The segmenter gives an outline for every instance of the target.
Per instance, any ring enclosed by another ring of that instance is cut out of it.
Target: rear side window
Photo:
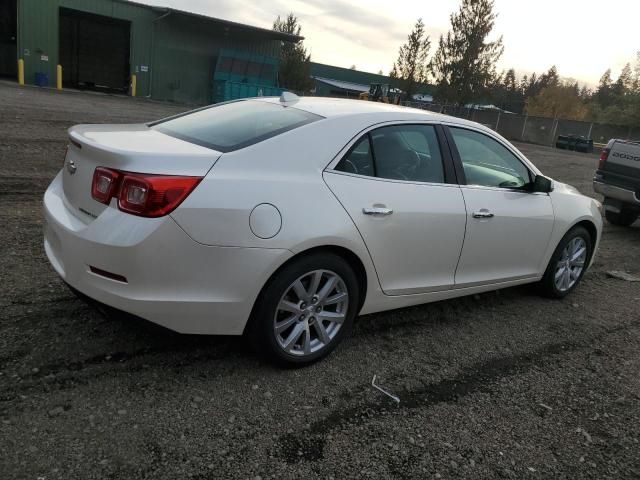
[[[424,125],[395,125],[397,126],[382,127],[372,131],[362,137],[336,167],[336,170],[363,175],[391,179],[420,182],[439,183],[445,183],[443,163],[434,126]]]
[[[365,135],[356,143],[336,167],[336,170],[367,176],[375,176],[375,172],[373,158],[370,143],[369,136]]]
[[[157,123],[151,124],[153,128],[165,134],[196,144],[223,152],[233,151],[259,142],[320,119],[324,117],[288,106],[261,101],[247,100],[221,104],[195,111]]]

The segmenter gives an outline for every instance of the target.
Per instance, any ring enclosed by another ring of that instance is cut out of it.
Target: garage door
[[[130,48],[130,22],[105,16],[96,15],[69,9],[60,8],[60,58],[63,69],[63,84],[80,88],[87,88],[127,92],[129,82],[130,66],[129,62]]]
[[[16,28],[17,17],[16,12],[17,5],[16,0],[0,0],[0,76],[6,76],[15,78],[17,73]]]

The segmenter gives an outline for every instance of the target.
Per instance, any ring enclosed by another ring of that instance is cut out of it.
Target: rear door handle
[[[491,218],[495,215],[488,210],[486,209],[481,209],[481,210],[473,212],[472,216],[474,217],[472,218]]]
[[[366,207],[362,210],[364,214],[369,215],[378,215],[385,216],[393,214],[393,210],[385,207],[381,207],[376,206],[372,207]]]

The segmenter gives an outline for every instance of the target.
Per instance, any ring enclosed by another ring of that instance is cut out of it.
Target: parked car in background
[[[89,297],[183,333],[248,335],[256,347],[281,363],[307,364],[327,355],[350,329],[354,316],[536,282],[545,294],[560,299],[575,289],[596,253],[602,225],[599,203],[567,185],[546,178],[520,151],[489,128],[458,118],[381,103],[325,98],[302,98],[286,93],[280,99],[263,97],[214,105],[150,124],[134,125],[82,125],[71,128],[65,165],[45,193],[45,249],[52,266],[67,283]]]
[[[611,139],[602,151],[593,182],[594,190],[605,197],[603,203],[606,219],[614,225],[629,226],[635,222],[640,214],[640,142],[615,139]]]

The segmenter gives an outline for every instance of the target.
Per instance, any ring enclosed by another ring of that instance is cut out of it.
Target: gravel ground
[[[0,83],[0,414],[0,477],[33,479],[318,478],[640,478],[640,319],[638,313],[640,285],[606,277],[607,269],[640,273],[640,229],[606,226],[599,256],[578,290],[562,302],[539,298],[531,288],[518,288],[358,318],[352,335],[327,360],[303,370],[279,370],[260,361],[239,338],[182,336],[131,318],[106,319],[74,297],[49,267],[42,248],[42,193],[63,162],[67,127],[77,123],[146,121],[178,112],[182,107],[104,95],[41,90]],[[596,157],[529,145],[518,145],[544,172],[589,194]],[[375,373],[383,386],[400,397],[399,407],[369,385]]]

